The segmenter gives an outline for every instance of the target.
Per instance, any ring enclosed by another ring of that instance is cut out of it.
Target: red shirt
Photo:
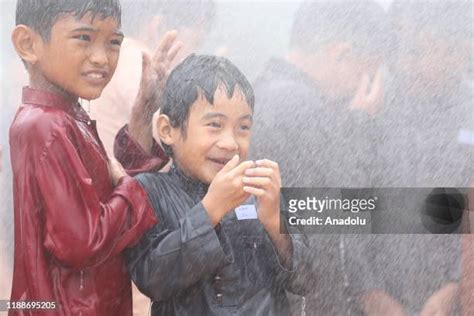
[[[127,247],[136,243],[143,233],[156,223],[155,216],[144,191],[134,179],[128,176],[123,177],[114,189],[110,179],[106,153],[96,131],[95,124],[78,104],[71,104],[60,96],[43,91],[24,88],[22,105],[19,109],[10,129],[10,143],[13,174],[14,196],[15,250],[12,301],[54,301],[58,308],[54,311],[42,311],[34,315],[132,315],[132,306],[130,280],[121,252]],[[30,315],[28,310],[9,313],[16,315]],[[159,164],[166,162],[155,160]]]

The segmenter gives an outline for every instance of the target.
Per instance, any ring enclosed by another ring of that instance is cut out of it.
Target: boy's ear
[[[175,128],[173,128],[170,122],[170,120],[168,116],[164,114],[160,114],[158,118],[156,123],[157,125],[157,133],[159,138],[161,142],[162,143],[170,146],[174,144],[176,140],[176,133]]]
[[[37,43],[39,35],[29,27],[22,25],[17,25],[14,29],[12,33],[12,42],[18,55],[19,55],[22,60],[31,65],[33,65],[38,61],[37,48]]]

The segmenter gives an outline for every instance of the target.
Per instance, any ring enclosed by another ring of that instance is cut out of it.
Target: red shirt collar
[[[64,111],[72,116],[77,119],[85,122],[89,122],[90,118],[88,114],[84,110],[78,102],[72,102],[67,100],[62,96],[47,91],[35,89],[28,87],[23,87],[22,96],[22,104],[30,104],[42,106],[46,106],[58,108]]]

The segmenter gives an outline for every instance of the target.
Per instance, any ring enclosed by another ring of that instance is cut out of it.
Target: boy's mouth
[[[228,164],[226,163],[232,159],[230,158],[208,158],[210,161],[220,166],[221,167],[222,167],[226,164]]]
[[[84,75],[87,79],[89,81],[96,84],[101,84],[106,80],[108,76],[108,72],[104,70],[94,70],[96,71],[91,71],[83,73],[83,77]]]

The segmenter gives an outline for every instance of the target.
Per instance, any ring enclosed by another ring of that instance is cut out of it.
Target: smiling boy
[[[303,250],[306,246],[300,235],[289,235],[280,231],[280,175],[278,165],[271,160],[246,161],[250,142],[254,101],[252,88],[243,74],[225,58],[191,55],[175,68],[168,79],[164,92],[157,129],[162,144],[173,159],[174,164],[168,173],[146,173],[136,177],[146,190],[160,222],[149,231],[136,247],[128,251],[129,263],[132,278],[140,290],[153,300],[152,315],[288,315],[289,311],[285,289],[302,294],[303,288],[290,280],[301,268]]]
[[[10,315],[131,315],[131,292],[130,281],[121,252],[127,247],[135,243],[156,221],[144,191],[135,180],[127,175],[119,164],[108,159],[94,124],[78,102],[78,98],[89,100],[97,98],[111,78],[116,67],[123,35],[120,30],[120,6],[117,0],[51,0],[37,1],[18,0],[16,15],[16,26],[12,34],[12,41],[29,74],[29,86],[23,89],[22,103],[11,126],[10,133],[11,160],[14,180],[15,242],[14,274],[11,300],[19,308],[10,310]],[[40,301],[44,309],[34,311],[29,307]]]

